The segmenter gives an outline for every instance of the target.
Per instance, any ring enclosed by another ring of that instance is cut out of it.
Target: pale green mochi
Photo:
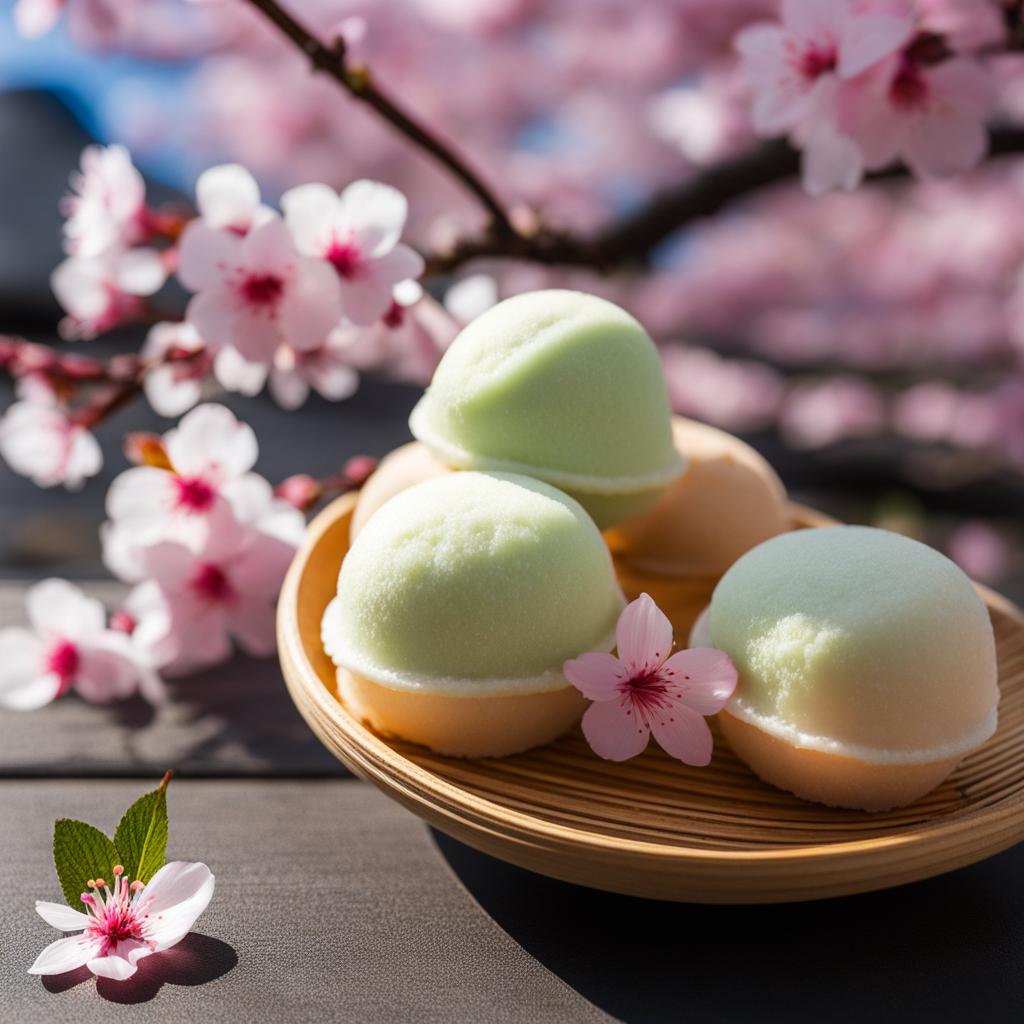
[[[673,446],[667,388],[657,350],[640,324],[622,309],[604,299],[572,291],[552,290],[522,294],[497,304],[464,329],[444,355],[427,390],[410,417],[411,431],[442,461],[456,468],[517,472],[542,479],[576,495],[601,524],[639,512],[636,501],[609,500],[588,504],[589,495],[618,499],[641,495],[639,506],[650,504],[669,481],[680,475],[684,464]]]
[[[546,483],[514,475],[464,472],[429,480],[402,492],[383,505],[362,530],[344,559],[338,582],[338,595],[324,619],[324,645],[335,662],[362,676],[397,688],[472,694],[540,691],[565,687],[562,662],[587,651],[612,649],[616,622],[624,600],[615,579],[609,552],[593,522],[575,501]]]
[[[994,638],[988,614],[967,576],[950,560],[924,544],[884,530],[847,526],[796,531],[768,540],[741,557],[718,583],[711,602],[710,625],[712,644],[731,655],[741,679],[728,711],[798,746],[891,763],[938,760],[972,749],[995,730],[998,695]]]

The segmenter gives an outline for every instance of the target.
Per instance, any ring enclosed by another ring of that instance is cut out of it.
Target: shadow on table
[[[625,1022],[769,1020],[828,1022],[944,1019],[1021,1020],[1024,1009],[1024,971],[1021,944],[1024,916],[1024,844],[982,865],[889,891],[826,901],[769,906],[714,906],[661,902],[621,896],[559,882],[503,863],[434,831],[435,840],[444,858],[484,910],[520,945],[584,997]]]
[[[96,990],[101,997],[111,1002],[126,1004],[142,1003],[153,999],[164,985],[193,986],[205,984],[225,975],[237,965],[239,959],[234,949],[222,940],[193,932],[171,949],[140,961],[135,975],[123,982],[101,977],[96,979]],[[53,993],[63,992],[93,978],[87,968],[83,967],[65,974],[45,977],[41,981],[47,990]]]

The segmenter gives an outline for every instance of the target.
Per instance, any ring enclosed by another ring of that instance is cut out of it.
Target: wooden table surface
[[[0,713],[0,1024],[134,1020],[158,1022],[516,1022],[663,1021],[710,1022],[1021,1021],[1024,1010],[1024,844],[982,864],[902,889],[819,903],[761,907],[703,907],[625,898],[563,884],[505,865],[435,833],[377,791],[350,776],[321,749],[291,706],[275,663],[239,660],[172,685],[173,701],[157,712],[136,701],[110,708],[90,707],[72,697],[32,714]],[[33,900],[61,898],[49,855],[53,819],[72,815],[112,829],[117,813],[172,766],[170,856],[206,861],[218,877],[215,897],[192,935],[171,952],[144,961],[136,980],[119,984],[72,975],[40,981],[24,971],[55,932],[34,913]],[[85,139],[68,117],[43,98],[0,98],[0,142],[25,159],[0,162],[0,315],[9,329],[56,319],[45,278],[59,256],[56,199]],[[74,499],[0,472],[0,580],[0,626],[21,621],[24,586],[45,574],[100,576],[96,534],[106,482],[124,465],[115,452],[124,429],[166,429],[166,423],[138,406],[100,430],[109,461],[102,477]],[[256,426],[261,445],[260,471],[274,480],[298,470],[324,474],[358,451],[381,455],[407,438],[405,419],[417,393],[368,381],[352,400],[336,406],[314,400],[300,417],[235,397],[228,402]],[[88,587],[108,602],[117,599],[117,586],[93,583]],[[136,337],[111,341],[112,351],[138,346]]]

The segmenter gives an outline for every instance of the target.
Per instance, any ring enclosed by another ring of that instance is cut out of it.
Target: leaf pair
[[[130,806],[119,822],[113,840],[91,825],[72,819],[60,819],[55,823],[53,844],[55,868],[67,903],[77,910],[80,906],[82,893],[88,891],[87,881],[102,878],[112,885],[114,865],[122,865],[127,878],[147,883],[165,862],[168,833],[166,790],[172,774],[168,771],[157,789],[143,795]]]

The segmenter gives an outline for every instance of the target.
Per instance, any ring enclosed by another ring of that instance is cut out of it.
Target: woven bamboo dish
[[[875,814],[834,809],[805,802],[760,781],[718,740],[711,766],[695,770],[667,757],[652,744],[646,753],[622,765],[603,762],[590,751],[578,730],[548,746],[510,758],[467,761],[442,757],[416,745],[380,737],[351,716],[336,695],[334,668],[320,647],[320,618],[335,589],[356,495],[337,499],[315,519],[283,585],[278,612],[279,651],[285,678],[294,703],[326,747],[346,765],[435,827],[486,853],[552,877],[630,895],[706,903],[768,903],[832,897],[885,888],[940,874],[986,858],[1024,839],[1024,615],[994,592],[979,588],[992,616],[998,647],[1001,696],[999,730],[982,749],[971,754],[944,785],[911,807]],[[629,597],[646,588],[673,620],[677,639],[686,637],[691,623],[708,601],[714,581],[679,584],[619,573]],[[829,524],[832,520],[794,505],[794,527]]]

